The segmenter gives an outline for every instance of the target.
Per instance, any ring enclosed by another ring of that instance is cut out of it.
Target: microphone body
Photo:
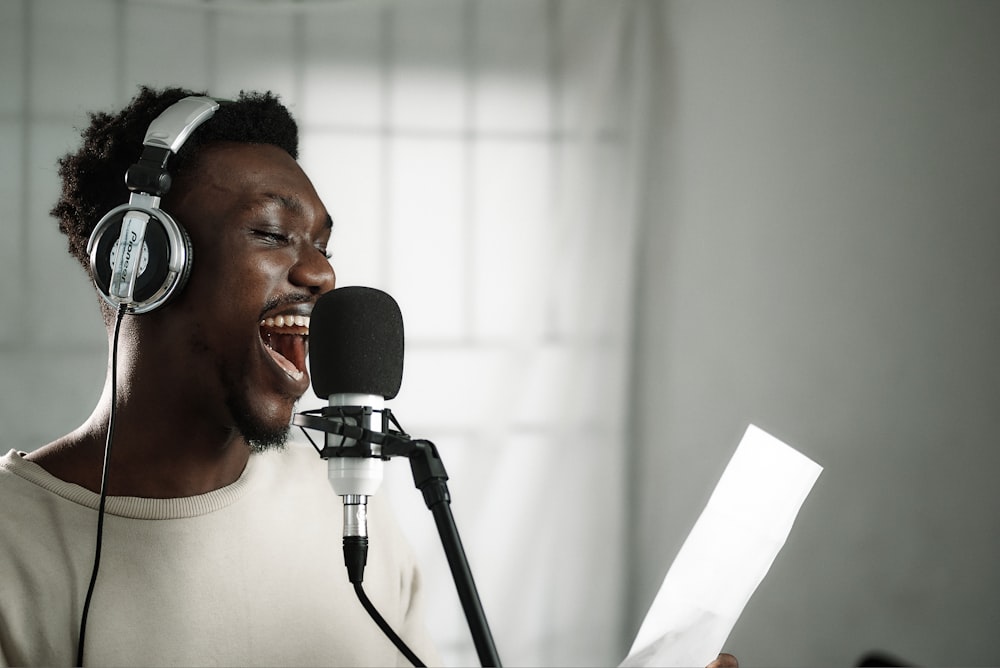
[[[354,537],[367,539],[367,499],[378,491],[383,479],[383,464],[377,444],[372,444],[372,457],[344,456],[330,457],[327,461],[329,482],[335,493],[343,498],[344,513],[343,535],[345,539]],[[377,415],[380,421],[385,399],[381,396],[356,393],[337,393],[329,396],[329,406],[342,412],[342,417],[331,419],[373,431],[382,431],[381,425],[373,424]],[[324,444],[329,448],[349,448],[359,445],[355,439],[327,432]]]

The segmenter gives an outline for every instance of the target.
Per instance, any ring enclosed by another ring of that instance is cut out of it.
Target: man
[[[147,312],[124,315],[102,285],[100,300],[112,354],[105,389],[91,417],[76,430],[30,453],[7,452],[0,460],[0,665],[70,665],[82,645],[84,663],[106,665],[408,665],[359,604],[342,563],[340,537],[341,502],[328,486],[325,468],[312,449],[284,444],[295,403],[310,385],[304,357],[309,312],[320,295],[334,288],[335,278],[326,250],[333,222],[297,161],[297,129],[286,109],[271,94],[241,94],[239,100],[221,103],[167,160],[171,182],[160,207],[185,229],[195,256],[186,285]],[[69,241],[70,253],[92,274],[91,238],[103,214],[130,199],[122,177],[139,160],[149,123],[192,91],[143,89],[120,114],[94,114],[79,151],[60,160],[63,193],[53,211]],[[421,621],[419,577],[411,554],[396,525],[374,497],[369,512],[370,549],[364,587],[386,621],[425,663],[440,662]],[[86,603],[93,565],[102,487],[107,494],[100,566],[89,607]],[[112,414],[115,419],[105,481],[104,460]],[[85,642],[79,643],[83,608],[88,609]],[[713,666],[735,666],[734,658],[724,654]],[[116,263],[118,248],[96,265]]]
[[[340,546],[341,501],[328,488],[325,467],[311,448],[284,444],[295,402],[310,386],[304,358],[309,313],[319,296],[335,287],[335,277],[326,250],[333,226],[327,210],[297,162],[297,127],[286,109],[271,94],[241,94],[238,100],[222,103],[183,143],[165,167],[173,181],[160,206],[188,233],[194,257],[187,283],[164,303],[145,313],[123,315],[117,337],[115,300],[99,298],[117,364],[92,415],[76,430],[30,453],[9,452],[0,461],[0,665],[68,665],[76,661],[83,609],[94,562],[105,447],[115,398],[100,568],[88,610],[83,662],[104,665],[404,665],[408,663],[365,613],[346,577]],[[91,274],[90,236],[104,213],[130,199],[123,175],[139,158],[149,123],[192,91],[143,89],[120,114],[93,114],[79,151],[60,160],[63,193],[53,212],[68,238],[70,252]],[[439,661],[421,622],[418,575],[410,550],[377,497],[370,508],[371,545],[364,587],[385,619],[424,662]]]

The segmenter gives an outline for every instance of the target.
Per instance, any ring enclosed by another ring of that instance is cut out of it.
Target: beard
[[[239,432],[252,454],[284,449],[288,442],[290,430],[290,414],[299,398],[294,396],[274,397],[264,404],[254,399],[264,396],[260,388],[254,387],[244,370],[250,365],[215,354],[206,343],[206,337],[202,336],[203,327],[195,327],[191,335],[192,358],[211,359],[221,386],[222,398],[228,411],[232,429]]]
[[[257,454],[274,450],[282,450],[287,444],[290,426],[286,424],[276,425],[266,421],[254,413],[245,399],[245,393],[230,392],[226,403],[232,415],[237,429],[243,437],[252,453]]]
[[[242,378],[226,373],[224,369],[220,369],[225,380],[225,390],[226,404],[234,423],[235,428],[243,437],[252,453],[261,453],[274,450],[281,450],[287,445],[290,429],[289,418],[277,420],[252,403],[251,398],[257,394]],[[296,398],[292,397],[287,397],[288,404],[294,407]]]

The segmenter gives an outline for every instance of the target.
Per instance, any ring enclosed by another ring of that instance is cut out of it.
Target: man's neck
[[[178,498],[206,493],[234,483],[245,469],[250,451],[244,439],[233,431],[220,428],[211,429],[174,419],[169,411],[160,412],[138,411],[123,404],[115,417],[107,489],[109,495],[154,498]],[[57,478],[79,485],[96,493],[100,491],[109,414],[108,405],[102,402],[88,420],[77,430],[29,454],[28,459],[37,463]]]

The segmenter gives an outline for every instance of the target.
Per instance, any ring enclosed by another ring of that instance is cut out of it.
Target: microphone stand
[[[435,445],[426,439],[413,439],[401,431],[377,432],[343,421],[350,418],[343,407],[325,407],[317,410],[294,414],[293,423],[301,428],[322,458],[350,456],[390,458],[394,456],[408,457],[415,485],[422,493],[426,506],[432,513],[481,665],[500,667],[501,663],[494,642],[450,506],[450,493],[447,486],[448,476]],[[358,444],[348,447],[326,446],[320,449],[306,432],[305,427],[341,436],[344,440],[353,439]],[[383,409],[383,423],[395,422],[389,409]],[[380,455],[374,455],[371,448],[373,444],[382,446]]]

